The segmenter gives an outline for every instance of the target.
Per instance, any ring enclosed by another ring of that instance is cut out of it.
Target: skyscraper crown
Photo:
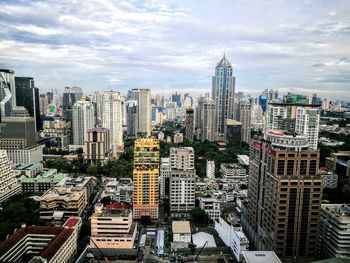
[[[225,55],[225,53],[223,57],[217,65],[217,67],[232,67],[231,63],[227,60]]]

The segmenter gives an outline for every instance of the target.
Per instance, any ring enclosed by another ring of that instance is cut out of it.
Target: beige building
[[[174,242],[186,243],[190,243],[191,241],[191,233],[190,222],[188,221],[173,221],[172,223],[173,241]]]
[[[40,218],[44,220],[48,220],[61,221],[69,218],[70,217],[78,217],[82,216],[82,214],[87,204],[86,189],[82,187],[79,191],[71,187],[56,187],[50,189],[43,194],[40,198]]]
[[[102,165],[106,163],[110,157],[111,153],[111,149],[109,129],[105,128],[92,128],[87,132],[85,144],[84,149],[84,159],[90,163],[96,164],[100,164]]]
[[[131,209],[126,205],[118,203],[114,203],[104,206],[101,204],[97,204],[95,208],[95,213],[91,217],[91,231],[90,246],[100,248],[123,249],[132,249],[134,246],[135,239],[137,231],[137,224],[133,222]]]
[[[71,129],[71,123],[67,121],[58,119],[56,119],[52,121],[43,121],[43,133],[46,139],[47,138],[52,138],[56,139],[59,148],[64,148],[68,147]]]

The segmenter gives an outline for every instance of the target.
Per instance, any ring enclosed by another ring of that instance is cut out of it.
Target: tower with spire
[[[215,69],[215,75],[212,79],[212,98],[214,102],[215,106],[215,132],[218,137],[220,137],[224,134],[225,120],[228,119],[234,119],[235,114],[234,109],[235,80],[231,63],[227,59],[225,53],[224,53],[223,57],[217,65]]]

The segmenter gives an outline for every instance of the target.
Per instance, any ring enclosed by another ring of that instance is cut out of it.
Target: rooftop
[[[35,169],[39,167],[40,167],[44,166],[40,163],[23,163],[21,164],[17,164],[14,169],[17,170],[25,170],[27,171]]]
[[[213,235],[210,234],[205,232],[199,232],[197,233],[192,235],[193,244],[195,244],[199,249],[199,247],[203,247],[205,245],[206,248],[211,247],[216,247],[216,244]],[[206,242],[206,246],[205,244]]]
[[[221,59],[217,65],[217,67],[232,67],[231,63],[227,60],[225,54],[224,55],[222,59]]]
[[[280,259],[277,256],[274,251],[242,251],[242,253],[247,263],[281,263]]]
[[[172,224],[172,230],[174,234],[191,234],[190,223],[189,221],[173,221]]]

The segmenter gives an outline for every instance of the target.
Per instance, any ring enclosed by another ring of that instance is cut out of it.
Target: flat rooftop
[[[172,221],[172,232],[175,234],[191,234],[190,223],[189,221]]]
[[[277,256],[274,251],[242,251],[242,253],[247,263],[281,263],[280,259]]]

